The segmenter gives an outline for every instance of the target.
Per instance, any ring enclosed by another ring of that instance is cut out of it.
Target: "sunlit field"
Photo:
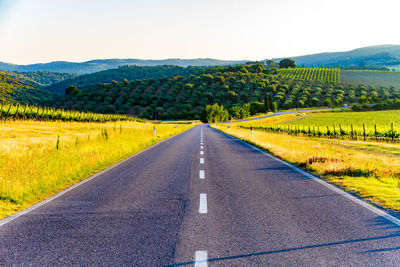
[[[239,124],[243,127],[247,128],[252,127],[256,129],[272,132],[283,132],[293,134],[298,134],[316,137],[326,137],[340,139],[352,139],[356,140],[363,139],[369,139],[373,141],[395,142],[399,142],[400,134],[400,110],[393,110],[391,111],[348,112],[310,112],[285,115],[267,119]]]
[[[133,122],[86,123],[70,122],[55,122],[15,121],[1,124],[0,139],[0,218],[4,218],[69,186],[159,141],[184,131],[192,127],[194,125],[174,124],[157,124]],[[155,125],[157,136],[154,136],[153,129]]]
[[[222,124],[212,126],[215,128],[253,144],[284,160],[288,161],[348,190],[354,192],[367,199],[373,202],[394,210],[400,211],[400,145],[398,144],[344,140],[291,135],[284,133],[276,133],[253,129],[252,135],[250,129],[239,127],[241,125],[250,126],[250,122],[244,123],[236,123],[229,126]],[[295,114],[286,116],[270,118],[270,122],[276,123],[295,118]],[[265,118],[264,123],[269,120]]]

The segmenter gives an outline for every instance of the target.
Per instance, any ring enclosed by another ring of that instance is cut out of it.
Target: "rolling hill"
[[[209,68],[199,73],[185,77],[179,76],[168,78],[150,79],[104,83],[80,91],[76,91],[65,96],[59,96],[49,104],[59,108],[89,111],[101,113],[113,113],[128,114],[151,119],[155,110],[159,114],[159,119],[198,119],[201,110],[208,104],[219,103],[230,109],[250,104],[250,110],[265,111],[263,104],[266,96],[270,96],[277,107],[283,109],[328,106],[340,106],[345,103],[350,104],[388,103],[396,98],[400,98],[400,90],[394,87],[386,88],[368,87],[364,85],[347,85],[311,80],[296,80],[287,78],[273,70],[264,69],[262,65],[240,65],[234,66]],[[235,117],[242,116],[239,112]]]
[[[44,72],[40,71],[34,72],[17,72],[2,70],[0,73],[6,75],[10,77],[26,83],[35,87],[39,87],[41,88],[52,85],[52,84],[61,82],[65,80],[74,78],[78,76],[77,74],[62,73]]]
[[[84,74],[97,72],[105,70],[112,69],[127,65],[146,66],[169,65],[173,65],[185,67],[190,66],[206,66],[231,65],[244,63],[247,61],[235,61],[211,59],[205,58],[207,59],[176,59],[154,60],[130,59],[98,59],[79,63],[75,62],[58,61],[47,63],[24,65],[17,65],[8,63],[0,62],[0,70],[17,71],[39,71],[56,72],[80,74]]]
[[[289,57],[296,61],[297,66],[314,67],[342,67],[365,66],[391,66],[400,64],[400,45],[380,45],[376,46],[372,46],[355,49],[350,51],[340,52],[321,53],[302,56]],[[272,59],[277,62],[281,59],[280,58]]]
[[[199,73],[205,69],[205,67],[196,67],[164,66],[137,66],[132,65],[128,66],[124,66],[113,69],[83,75],[62,81],[63,82],[52,84],[45,89],[58,94],[64,94],[66,88],[72,85],[76,86],[81,89],[93,87],[100,83],[111,83],[113,80],[121,82],[125,79],[132,80],[153,78],[156,79],[163,77],[186,76]]]
[[[105,70],[112,69],[127,65],[146,66],[169,65],[173,65],[185,67],[190,66],[213,66],[230,65],[245,64],[248,60],[221,60],[208,58],[190,59],[184,59],[174,58],[172,59],[155,60],[133,59],[98,59],[82,62],[54,61],[54,62],[25,65],[19,65],[2,62],[0,62],[0,70],[16,71],[25,72],[30,71],[34,72],[36,71],[59,72],[64,73],[85,74],[97,72]],[[309,55],[289,57],[295,60],[298,66],[311,67],[343,67],[366,66],[389,66],[400,65],[400,45],[380,45],[358,48],[350,51],[340,52],[319,53]],[[281,58],[272,59],[278,62]]]
[[[1,73],[0,74],[0,102],[10,102],[24,104],[38,104],[46,101],[50,102],[54,98],[53,94],[46,90],[34,87],[31,85],[26,83],[10,77]]]

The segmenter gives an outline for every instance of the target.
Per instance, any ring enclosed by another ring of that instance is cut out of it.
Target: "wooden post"
[[[2,102],[0,110],[0,120],[1,120],[3,112],[3,108],[4,102]]]
[[[394,140],[394,134],[395,136],[394,131],[394,125],[392,121],[391,126],[392,140],[393,142]]]
[[[20,106],[18,103],[17,107],[15,115],[14,113],[14,122],[15,120],[15,119],[19,117],[18,115],[19,107]]]
[[[26,111],[28,106],[26,104],[23,115],[23,119],[26,119]]]
[[[366,133],[365,128],[365,124],[363,124],[363,130],[364,142],[366,139]]]
[[[6,121],[10,112],[11,108],[11,103],[5,117],[5,121]]]

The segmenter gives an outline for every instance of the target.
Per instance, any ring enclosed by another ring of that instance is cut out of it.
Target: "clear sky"
[[[279,57],[284,57],[329,51],[342,51],[370,45],[387,44],[400,44],[399,21],[400,0],[228,0],[0,0],[0,61],[19,64],[23,64],[63,60],[79,62],[99,58],[130,58],[153,59],[178,58],[205,58],[258,60]]]

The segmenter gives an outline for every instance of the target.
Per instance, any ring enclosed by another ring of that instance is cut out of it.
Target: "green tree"
[[[79,94],[80,92],[79,88],[73,85],[69,87],[65,90],[65,95],[70,96],[75,96]]]
[[[223,105],[220,105],[217,103],[213,105],[207,105],[201,112],[200,117],[201,121],[205,123],[222,122],[227,121],[229,118],[229,114],[227,110],[226,109],[225,110]]]
[[[294,60],[290,59],[282,59],[279,63],[279,67],[282,68],[296,68],[296,65]]]

